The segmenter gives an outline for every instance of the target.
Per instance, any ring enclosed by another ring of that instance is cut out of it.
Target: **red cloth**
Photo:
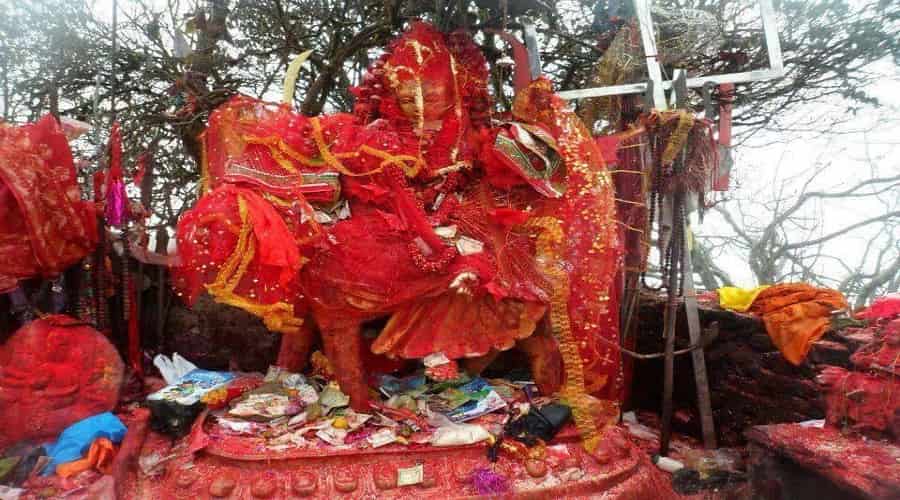
[[[900,439],[900,421],[897,417],[900,412],[900,381],[895,376],[849,371],[839,367],[827,366],[817,379],[825,387],[826,421],[830,426],[841,428],[849,427],[856,431],[864,433],[886,434],[896,440]]]
[[[877,299],[867,308],[856,315],[864,319],[874,319],[889,318],[900,314],[900,293],[895,293],[884,296]]]
[[[16,127],[0,124],[0,213],[5,214],[0,219],[0,293],[13,289],[19,280],[37,276],[50,277],[57,275],[89,253],[96,243],[97,235],[94,206],[81,200],[71,151],[61,128],[53,117],[49,115],[35,123]]]

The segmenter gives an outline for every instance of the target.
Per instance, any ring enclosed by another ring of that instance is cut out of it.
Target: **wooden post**
[[[703,346],[691,351],[692,360],[697,396],[697,403],[701,421],[701,428],[704,447],[708,449],[717,448],[715,430],[711,407],[708,379],[705,362],[705,356]],[[692,259],[690,249],[690,231],[689,226],[686,222],[683,227],[684,233],[683,268],[684,284],[683,297],[691,345],[701,345],[701,329],[693,279]]]
[[[673,412],[674,368],[674,351],[678,306],[677,296],[678,290],[678,273],[679,263],[678,259],[673,259],[668,270],[668,274],[663,276],[666,281],[667,295],[664,329],[665,348],[664,353],[664,369],[663,402],[661,421],[660,449],[659,454],[664,457],[668,455],[671,432],[671,423]],[[683,202],[683,194],[676,191],[673,195],[673,226]],[[677,245],[679,238],[674,232],[670,245]]]
[[[157,269],[157,306],[156,341],[162,343],[167,314],[167,310],[165,306],[166,294],[166,288],[165,284],[166,278],[166,270],[165,266],[161,265]],[[163,255],[167,255],[168,235],[165,225],[157,230],[156,249],[157,253]]]
[[[682,208],[684,216],[681,226],[682,233],[681,237],[683,298],[691,345],[699,345],[701,341],[701,329],[694,285],[692,259],[690,251],[691,241],[687,212],[684,208],[686,200],[682,196]],[[692,361],[697,397],[697,405],[701,420],[701,425],[704,447],[711,449],[716,447],[716,438],[711,406],[704,351],[702,346],[691,351]],[[676,70],[674,89],[677,107],[682,109],[688,107],[686,72],[680,70]]]
[[[667,455],[671,436],[672,399],[674,379],[674,342],[677,308],[674,298],[678,281],[678,265],[683,277],[683,297],[691,345],[699,345],[701,341],[699,316],[693,280],[693,271],[690,250],[690,234],[687,221],[686,200],[687,193],[679,190],[673,193],[673,233],[670,245],[678,245],[673,250],[678,258],[672,260],[668,278],[668,297],[665,328],[665,337],[666,343],[664,373],[664,391],[660,455]],[[703,439],[705,448],[716,448],[716,441],[703,347],[691,350],[692,360]],[[687,90],[686,73],[682,70],[675,70],[673,84],[677,108],[685,108],[687,104]],[[674,167],[676,172],[683,168],[686,151],[682,152]]]

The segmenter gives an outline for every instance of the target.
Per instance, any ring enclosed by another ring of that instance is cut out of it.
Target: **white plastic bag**
[[[166,383],[170,385],[175,383],[186,374],[198,368],[192,363],[181,356],[176,352],[170,358],[162,354],[157,355],[153,361],[154,365],[158,368]]]
[[[448,418],[441,414],[429,411],[427,415],[429,425],[437,428],[432,435],[430,441],[433,446],[455,446],[472,444],[491,439],[491,435],[487,430],[480,426],[472,424],[458,424],[453,422]]]

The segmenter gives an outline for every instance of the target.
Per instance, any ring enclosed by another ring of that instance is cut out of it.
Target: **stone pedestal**
[[[287,499],[304,498],[371,498],[396,499],[423,498],[446,499],[479,497],[472,481],[473,470],[488,468],[505,478],[508,488],[502,498],[597,498],[621,499],[644,498],[667,499],[679,498],[671,488],[669,476],[652,465],[647,455],[630,442],[622,428],[614,428],[604,438],[608,444],[592,455],[583,450],[572,428],[548,446],[543,458],[515,458],[502,453],[496,462],[488,461],[486,444],[442,448],[423,445],[390,445],[376,449],[337,449],[317,446],[277,451],[268,449],[256,438],[213,439],[205,449],[193,455],[181,455],[168,463],[158,476],[150,477],[137,470],[126,483],[126,498],[138,499],[257,498]],[[152,433],[144,445],[143,455],[165,456],[173,451],[171,441]],[[419,467],[423,468],[421,480],[412,485],[401,485],[400,470]]]

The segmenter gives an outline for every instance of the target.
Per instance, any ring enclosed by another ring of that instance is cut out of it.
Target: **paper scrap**
[[[425,366],[430,368],[443,365],[449,363],[450,361],[444,353],[439,352],[430,354],[423,359],[423,362]]]
[[[410,485],[414,485],[422,483],[424,479],[424,464],[419,464],[408,468],[398,468],[398,473],[397,486],[400,487]]]
[[[348,432],[346,430],[333,428],[318,430],[316,436],[329,444],[336,446],[340,446],[344,444],[344,440]]]
[[[481,241],[471,238],[462,235],[456,242],[456,246],[459,254],[464,256],[477,254],[482,252],[484,245]]]
[[[378,448],[394,442],[398,439],[392,428],[384,428],[367,437],[367,440],[373,448]]]
[[[447,226],[443,226],[435,227],[434,231],[439,237],[447,239],[451,239],[455,237],[458,229],[456,225],[451,225]]]

